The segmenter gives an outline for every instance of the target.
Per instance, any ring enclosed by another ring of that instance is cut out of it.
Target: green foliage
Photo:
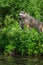
[[[28,13],[32,16],[36,18],[41,21],[43,21],[43,0],[39,1],[41,0],[23,0],[25,1],[21,0],[16,1],[18,0],[0,0],[0,49],[2,50],[3,49],[6,53],[6,50],[9,54],[12,50],[15,50],[22,55],[26,54],[30,55],[34,54],[38,55],[39,54],[43,54],[43,33],[37,33],[39,32],[35,29],[34,28],[30,30],[25,26],[24,25],[23,31],[18,22],[19,18],[19,14],[21,10],[22,10]]]
[[[1,31],[0,32],[0,52],[3,51],[4,51],[5,47],[5,46],[9,44],[8,39],[5,33]]]
[[[9,53],[14,50],[15,50],[15,47],[11,45],[7,45],[6,47],[5,45],[5,48],[4,52]]]
[[[20,11],[22,10],[27,12],[34,17],[41,21],[43,21],[43,17],[42,19],[43,15],[43,0],[39,1],[41,0],[23,0],[25,1],[21,0],[16,1],[18,0],[1,0],[0,3],[0,17],[4,17],[3,18],[7,15],[12,14],[14,18],[18,20],[18,16]]]
[[[9,26],[6,26],[6,28],[3,29],[3,33],[5,34],[1,35],[2,33],[0,33],[1,37],[0,37],[0,47],[1,45],[4,46],[4,50],[5,50],[5,52],[10,53],[11,51],[16,49],[16,50],[19,54],[24,55],[24,54],[32,55],[35,54],[37,55],[41,53],[42,54],[43,53],[43,33],[39,33],[34,28],[30,30],[28,28],[25,27],[23,30],[21,28],[20,25],[18,24],[18,22],[13,19],[13,21],[14,23],[12,24],[10,23]],[[12,21],[12,18],[10,19],[10,22]],[[8,17],[8,22],[9,22],[9,17]],[[7,23],[7,19],[5,19]],[[3,38],[3,36],[5,37]],[[16,23],[15,23],[16,22]],[[11,25],[10,24],[11,24]],[[2,42],[3,41],[3,42]],[[3,48],[3,47],[2,47]]]

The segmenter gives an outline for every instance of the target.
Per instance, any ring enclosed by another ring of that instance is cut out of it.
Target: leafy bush
[[[43,0],[39,1],[41,0],[23,0],[25,1],[21,0],[17,0],[19,1],[13,0],[0,0],[0,29],[2,26],[2,29],[0,31],[0,49],[5,51],[6,53],[6,50],[9,54],[9,52],[16,49],[16,51],[22,55],[26,54],[31,55],[36,54],[34,55],[43,54],[43,33],[37,33],[39,32],[35,29],[34,28],[30,30],[25,26],[24,25],[23,31],[18,22],[19,18],[19,14],[21,10],[28,12],[29,14],[41,21],[43,21],[43,5],[42,7],[43,3]]]
[[[25,27],[23,30],[20,27],[17,21],[16,21],[16,23],[14,23],[14,25],[13,24],[5,29],[6,29],[5,32],[6,32],[6,36],[7,36],[9,43],[9,45],[7,46],[7,50],[6,47],[5,48],[6,51],[9,51],[10,54],[10,51],[12,51],[12,48],[14,50],[14,47],[19,54],[24,55],[24,54],[33,55],[34,54],[38,55],[38,54],[42,53],[43,50],[43,47],[42,46],[43,43],[42,42],[43,42],[42,38],[43,39],[42,37],[43,37],[42,35],[43,35],[42,33],[39,34],[34,28],[30,30]],[[10,45],[11,47],[8,46]],[[10,51],[9,51],[10,48]],[[41,35],[41,36],[40,35]],[[42,44],[41,44],[42,43]]]

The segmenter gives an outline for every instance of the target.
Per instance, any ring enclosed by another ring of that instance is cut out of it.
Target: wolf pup
[[[23,22],[19,22],[25,25],[27,25],[28,28],[32,28],[33,27],[37,28],[39,32],[43,32],[43,22],[41,22],[37,20],[31,16],[26,13],[22,11],[21,10],[20,15],[21,20],[25,21],[22,23]]]

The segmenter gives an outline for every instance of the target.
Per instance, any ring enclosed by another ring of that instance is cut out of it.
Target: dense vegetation
[[[6,52],[9,53],[12,51],[16,51],[18,53],[22,55],[26,55],[24,54],[29,55],[36,55],[43,54],[43,33],[39,33],[35,28],[32,28],[30,31],[25,25],[23,29],[21,28],[18,22],[19,20],[19,14],[21,10],[22,12],[22,10],[29,13],[30,15],[41,21],[43,21],[43,0],[39,1],[41,0],[23,0],[25,1],[21,0],[16,1],[18,0],[0,0],[0,51]]]

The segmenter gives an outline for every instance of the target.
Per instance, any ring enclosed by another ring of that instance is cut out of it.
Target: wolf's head
[[[20,14],[19,14],[21,19],[26,19],[30,20],[31,16],[23,11],[21,11]]]
[[[21,19],[25,19],[27,14],[25,12],[21,11],[20,14],[19,14]]]

